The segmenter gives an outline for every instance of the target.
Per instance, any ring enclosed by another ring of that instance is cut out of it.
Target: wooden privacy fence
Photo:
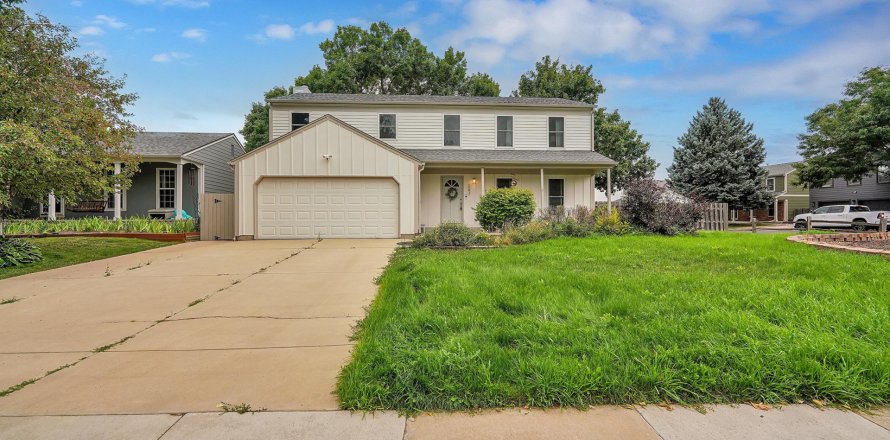
[[[200,195],[200,232],[201,240],[230,240],[234,238],[234,195],[225,193],[205,193]]]
[[[727,203],[709,203],[703,217],[698,224],[698,229],[702,230],[723,231],[727,230],[729,217],[729,209]]]

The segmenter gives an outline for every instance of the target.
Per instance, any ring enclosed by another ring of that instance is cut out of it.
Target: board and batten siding
[[[256,151],[245,156],[235,162],[237,211],[236,216],[236,236],[256,236],[256,194],[258,183],[267,177],[339,177],[343,178],[358,177],[392,177],[399,186],[399,234],[413,234],[417,232],[417,204],[418,164],[331,120],[327,120],[292,135],[278,139]],[[331,155],[330,159],[325,160],[324,155]]]
[[[383,139],[389,144],[397,148],[444,148],[444,115],[461,115],[461,148],[496,149],[496,116],[513,116],[513,149],[548,149],[548,117],[565,117],[565,148],[572,150],[591,150],[591,108],[536,108],[509,106],[403,106],[381,105],[346,106],[342,105],[305,104],[301,105],[274,103],[271,108],[271,119],[270,140],[291,132],[291,114],[295,112],[309,113],[310,121],[329,114],[376,138],[379,137],[379,114],[396,114],[396,139]]]
[[[183,157],[193,159],[204,164],[204,189],[206,193],[234,193],[234,170],[228,162],[246,152],[234,136],[230,136],[185,154]]]

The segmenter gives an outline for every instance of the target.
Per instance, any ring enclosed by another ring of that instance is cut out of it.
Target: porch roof
[[[134,153],[144,156],[172,156],[177,157],[216,141],[233,135],[230,133],[202,133],[180,132],[138,132],[132,142]]]
[[[583,150],[534,150],[452,149],[399,149],[404,152],[427,164],[470,164],[474,163],[483,164],[488,164],[562,165],[615,166],[617,162],[595,151]]]

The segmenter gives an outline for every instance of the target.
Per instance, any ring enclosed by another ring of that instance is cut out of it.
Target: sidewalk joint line
[[[652,430],[660,439],[665,440],[663,436],[661,434],[651,423],[640,410],[636,405],[634,405],[634,409],[646,423]]]
[[[156,440],[161,440],[175,425],[179,423],[179,421],[183,419],[186,414],[187,413],[183,413],[161,434]]]

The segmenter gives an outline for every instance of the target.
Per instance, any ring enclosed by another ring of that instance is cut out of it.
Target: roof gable
[[[325,122],[330,122],[359,136],[371,142],[376,145],[415,163],[422,164],[417,158],[382,141],[328,114],[323,116],[312,121],[308,124],[295,130],[291,131],[272,140],[267,143],[239,156],[232,159],[229,163],[234,164],[261,151],[268,149],[291,137],[301,134],[316,128]]]

